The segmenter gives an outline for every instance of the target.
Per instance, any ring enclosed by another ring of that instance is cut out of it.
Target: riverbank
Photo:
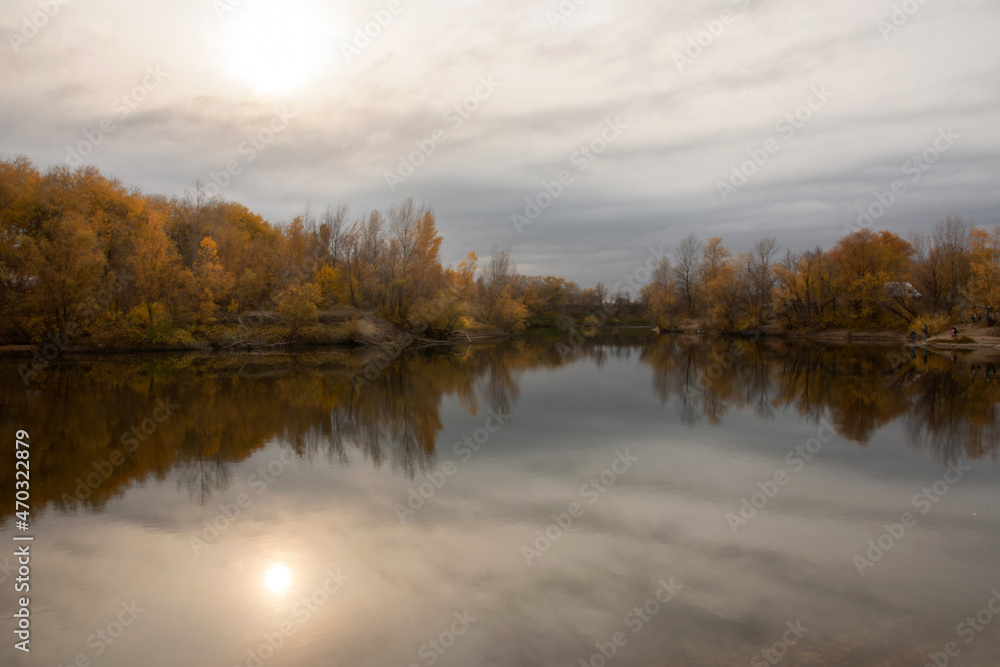
[[[821,342],[854,343],[876,343],[911,344],[909,330],[886,330],[864,331],[841,329],[798,331],[787,331],[771,326],[765,326],[758,330],[736,332],[730,335],[783,339],[794,339]],[[1000,325],[990,326],[980,323],[956,325],[958,331],[955,339],[951,336],[950,327],[931,336],[924,343],[922,335],[918,333],[916,346],[940,349],[1000,349]],[[699,321],[690,321],[661,332],[666,333],[710,336],[724,334],[712,330]]]
[[[57,336],[42,344],[0,345],[0,355],[13,357],[106,354],[195,352],[207,353],[236,352],[298,351],[327,348],[358,350],[365,348],[396,350],[459,344],[489,343],[507,339],[515,335],[484,327],[455,331],[443,338],[405,329],[373,313],[351,309],[324,313],[315,324],[292,329],[269,313],[227,317],[222,321],[200,327],[176,337],[180,342],[148,342],[125,337],[83,340],[60,345]],[[800,331],[786,331],[772,326],[732,333],[715,331],[700,321],[690,320],[677,326],[662,330],[654,326],[605,327],[609,329],[648,329],[653,335],[660,334],[707,336],[736,336],[799,340],[832,343],[877,343],[910,345],[909,330],[862,331],[841,329]],[[916,346],[945,350],[1000,349],[1000,326],[989,327],[981,323],[958,326],[957,336],[952,338],[950,328],[931,336],[926,344],[918,334]],[[545,327],[526,329],[526,331],[545,331]]]
[[[298,351],[321,348],[338,348],[356,350],[365,348],[386,349],[418,348],[425,346],[489,342],[510,337],[499,330],[480,327],[454,332],[443,338],[436,338],[420,330],[410,331],[370,312],[351,310],[324,312],[316,323],[293,329],[270,313],[256,313],[238,316],[229,316],[219,321],[187,330],[178,329],[170,335],[145,340],[124,334],[68,339],[64,336],[53,335],[38,344],[16,344],[0,345],[0,356],[38,356],[49,359],[64,355],[197,352],[206,353],[239,352]]]

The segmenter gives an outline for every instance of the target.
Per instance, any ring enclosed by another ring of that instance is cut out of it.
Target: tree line
[[[322,313],[340,309],[370,310],[400,325],[437,335],[476,326],[511,332],[527,326],[551,326],[601,313],[602,323],[651,321],[665,328],[693,318],[723,332],[775,325],[790,329],[834,327],[872,328],[909,326],[919,318],[955,318],[973,306],[999,305],[1000,231],[988,232],[954,216],[944,219],[928,234],[911,234],[908,240],[888,231],[861,230],[844,235],[833,248],[781,253],[773,236],[760,239],[749,251],[732,253],[717,236],[703,243],[692,235],[682,240],[671,257],[663,257],[638,295],[623,291],[613,295],[600,283],[590,289],[556,276],[521,276],[509,250],[496,247],[482,264],[474,251],[455,267],[441,265],[441,240],[432,210],[411,201],[353,218],[346,207],[328,207],[317,214],[310,208],[282,225],[271,223],[241,204],[208,194],[201,183],[191,185],[183,198],[144,194],[100,173],[95,167],[52,167],[42,173],[26,156],[0,160],[0,343],[141,343],[192,344],[211,327],[259,312],[294,334],[314,325]]]
[[[144,194],[100,173],[95,167],[52,167],[43,173],[25,156],[0,161],[0,343],[48,342],[48,338],[128,342],[193,342],[191,335],[214,323],[252,312],[270,312],[276,321],[294,330],[313,324],[322,310],[344,306],[373,311],[399,324],[421,329],[431,335],[476,325],[512,332],[530,323],[547,323],[567,304],[599,304],[604,297],[599,289],[584,290],[561,278],[520,276],[508,250],[497,247],[482,265],[473,251],[456,267],[443,267],[440,258],[441,239],[432,210],[408,200],[385,211],[375,210],[352,220],[346,207],[329,207],[317,214],[309,208],[285,224],[272,224],[240,203],[209,196],[201,183],[192,184],[183,198]]]
[[[760,238],[748,252],[731,253],[716,236],[703,243],[692,234],[681,241],[672,256],[662,258],[641,293],[651,318],[658,325],[669,328],[686,319],[697,318],[722,331],[740,331],[770,325],[788,330],[835,328],[879,329],[904,327],[927,321],[938,327],[976,314],[993,324],[993,308],[1000,306],[1000,226],[991,232],[975,226],[960,217],[950,216],[936,223],[931,233],[910,233],[908,240],[888,230],[876,231],[865,228],[845,234],[830,250],[816,248],[797,253],[787,249],[782,253],[774,237]]]

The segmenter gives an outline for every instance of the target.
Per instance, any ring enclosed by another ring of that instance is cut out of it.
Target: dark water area
[[[554,331],[500,344],[413,351],[367,373],[335,352],[225,356],[165,355],[62,360],[25,387],[12,361],[0,362],[1,487],[0,618],[12,629],[19,595],[30,595],[31,653],[15,650],[11,631],[0,649],[2,665],[204,666],[412,665],[1000,665],[1000,380],[1000,359],[985,351],[947,355],[899,347],[661,336],[623,329],[580,340]],[[30,532],[16,528],[15,432],[30,433]],[[31,534],[30,593],[15,593],[17,535]]]

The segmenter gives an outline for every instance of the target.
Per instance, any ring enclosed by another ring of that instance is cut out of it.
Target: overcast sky
[[[471,248],[485,256],[494,243],[511,246],[521,272],[561,275],[587,286],[599,280],[612,283],[644,262],[651,246],[672,249],[685,234],[720,235],[732,250],[746,249],[758,236],[772,235],[792,250],[833,243],[869,207],[876,229],[925,231],[949,212],[990,228],[1000,223],[1000,8],[996,0],[847,0],[842,2],[590,0],[337,1],[289,0],[6,0],[1,6],[0,153],[25,154],[41,166],[80,159],[148,192],[178,195],[197,178],[275,222],[287,221],[306,206],[348,205],[355,216],[412,197],[434,208],[443,237],[444,263],[459,262]],[[518,231],[511,215],[525,216]]]

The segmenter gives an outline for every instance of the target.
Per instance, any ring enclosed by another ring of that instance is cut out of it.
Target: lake
[[[359,666],[962,665],[1000,665],[1000,427],[998,359],[981,350],[955,356],[899,347],[661,336],[627,329],[587,337],[555,330],[504,343],[415,350],[362,365],[341,350],[259,355],[159,355],[61,359],[25,388],[11,360],[0,363],[5,461],[0,473],[6,499],[14,498],[14,433],[29,431],[31,458],[30,654],[13,649],[16,575],[14,501],[3,504],[2,665]]]

